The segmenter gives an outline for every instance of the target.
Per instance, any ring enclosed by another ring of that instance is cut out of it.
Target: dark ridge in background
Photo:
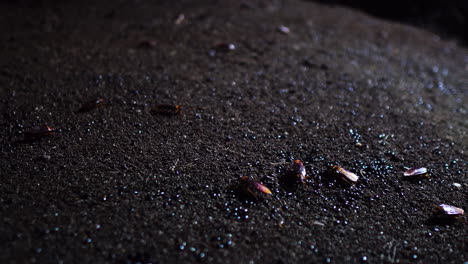
[[[458,39],[465,47],[468,43],[468,35],[466,29],[468,25],[468,1],[458,0],[447,1],[441,0],[435,0],[431,1],[419,0],[407,1],[403,0],[385,1],[371,1],[349,0],[312,0],[312,1],[330,5],[341,5],[364,11],[374,16],[404,23],[419,27],[432,31],[437,34],[446,39]]]
[[[449,1],[439,0],[415,0],[409,1],[401,0],[387,1],[357,0],[305,0],[311,2],[315,2],[332,6],[341,6],[348,7],[363,11],[374,16],[419,27],[433,32],[445,39],[455,39],[465,46],[468,44],[468,33],[466,29],[468,26],[468,1],[460,0],[453,0]],[[18,5],[22,5],[31,7],[36,6],[55,4],[60,1],[48,0],[31,1],[27,0],[19,1],[8,0],[3,3]],[[170,1],[159,1],[164,2],[170,4]],[[213,4],[219,1],[212,1]]]

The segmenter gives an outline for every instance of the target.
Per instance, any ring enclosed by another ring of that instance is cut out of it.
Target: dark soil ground
[[[432,223],[432,205],[445,203],[468,209],[468,181],[466,173],[468,64],[466,49],[423,30],[384,21],[344,8],[328,7],[305,1],[231,1],[121,1],[111,4],[94,1],[0,3],[0,114],[0,167],[0,263],[7,263],[350,263],[462,263],[468,259],[466,218],[451,224]],[[247,201],[233,191],[240,176],[249,176],[263,183],[274,192],[270,197]],[[295,159],[303,159],[310,178],[306,186],[287,188],[277,179],[284,174],[284,165]],[[339,164],[360,176],[358,183],[350,187],[338,184],[325,173],[330,164]],[[57,129],[55,135],[28,142],[22,141],[24,133],[33,127],[46,124]],[[424,166],[430,170],[432,178],[418,181],[404,181],[401,174],[407,167]],[[165,116],[152,114],[150,108],[157,103],[180,104],[183,108],[181,115]],[[81,104],[98,97],[104,98],[107,106],[77,114]],[[213,49],[218,43],[233,43],[235,50]],[[281,25],[290,27],[289,35],[276,30]]]

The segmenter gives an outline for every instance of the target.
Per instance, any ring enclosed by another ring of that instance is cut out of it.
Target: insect
[[[142,40],[139,42],[137,47],[141,49],[151,49],[156,47],[157,45],[157,41],[155,40],[148,39],[150,40]]]
[[[227,52],[232,51],[236,49],[236,46],[234,44],[230,43],[226,43],[222,42],[215,45],[215,50],[223,52]]]
[[[443,204],[439,204],[441,205],[436,205],[434,206],[433,215],[433,220],[435,220],[439,222],[452,222],[457,220],[460,216],[464,215],[464,210],[460,208],[451,205]]]
[[[174,24],[179,25],[185,20],[185,15],[183,14],[179,14],[175,20]]]
[[[366,146],[366,145],[360,142],[356,142],[355,145],[355,147],[360,148],[365,148]]]
[[[359,177],[356,174],[349,171],[345,169],[338,165],[334,165],[330,168],[332,168],[332,173],[344,182],[349,184],[353,184],[356,183]]]
[[[428,171],[428,169],[424,167],[414,167],[404,172],[403,175],[405,177],[408,179],[420,179],[425,178],[429,179],[430,177]]]
[[[168,116],[180,114],[182,110],[182,106],[180,105],[161,104],[157,104],[151,109],[151,113],[154,114],[164,115]]]
[[[300,182],[305,185],[307,179],[305,166],[301,160],[294,160],[287,170],[285,177],[285,181],[288,183],[295,183]]]
[[[240,178],[240,182],[239,189],[240,193],[248,198],[253,199],[258,199],[258,195],[262,193],[265,194],[271,195],[272,194],[271,190],[262,184],[254,180],[247,176],[244,176]]]
[[[283,25],[281,25],[277,28],[278,32],[285,34],[289,34],[290,33],[290,29],[287,27]]]
[[[77,112],[81,113],[90,111],[94,109],[99,108],[105,105],[105,103],[103,99],[101,98],[97,98],[97,99],[84,103],[80,109]]]
[[[26,142],[27,141],[34,140],[47,136],[52,135],[56,131],[51,127],[46,125],[42,125],[31,129],[32,130],[27,131],[24,133]]]

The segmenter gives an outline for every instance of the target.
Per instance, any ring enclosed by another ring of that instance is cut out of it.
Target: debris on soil
[[[182,111],[182,107],[181,105],[161,104],[156,104],[150,111],[151,113],[157,115],[164,115],[168,116],[177,115],[181,113]]]
[[[349,171],[345,169],[338,165],[333,165],[331,168],[331,173],[340,180],[344,183],[351,184],[353,184],[357,182],[359,178],[356,174]]]
[[[77,112],[80,113],[88,112],[95,109],[99,108],[105,105],[105,103],[103,99],[101,98],[97,98],[97,99],[84,103],[81,107]]]

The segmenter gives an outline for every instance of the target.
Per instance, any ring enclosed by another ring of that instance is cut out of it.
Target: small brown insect
[[[179,14],[176,19],[174,23],[174,24],[179,25],[185,20],[185,15],[183,14]]]
[[[360,142],[356,142],[355,145],[355,147],[360,148],[365,148],[366,146],[366,145]]]
[[[182,110],[182,106],[180,105],[160,104],[158,104],[154,106],[150,111],[152,114],[165,115],[167,116],[176,115],[180,114]]]
[[[34,140],[47,136],[53,135],[55,131],[52,127],[45,125],[41,126],[40,126],[30,129],[32,130],[27,131],[24,133],[26,142],[27,141]]]
[[[283,25],[281,25],[277,28],[278,32],[285,34],[289,34],[290,33],[290,29],[287,27]]]
[[[137,47],[141,49],[151,49],[156,47],[157,45],[157,41],[155,40],[148,39],[150,40],[142,40],[138,43]]]
[[[223,52],[227,52],[232,51],[236,49],[236,46],[234,44],[230,43],[226,43],[222,42],[224,43],[219,43],[214,46],[215,50]]]
[[[457,220],[460,216],[464,215],[464,210],[460,208],[451,205],[443,204],[439,204],[441,205],[436,205],[434,206],[433,215],[433,220],[435,220],[441,222],[451,222]]]
[[[332,170],[333,174],[337,176],[344,182],[349,183],[347,184],[352,184],[356,183],[359,177],[356,174],[349,171],[337,165],[333,165],[335,166],[332,166]]]
[[[103,99],[101,98],[97,98],[97,99],[84,103],[80,109],[76,112],[82,113],[87,112],[93,110],[97,108],[99,108],[105,105],[105,103]]]
[[[294,160],[290,166],[289,167],[287,172],[286,173],[286,178],[285,180],[289,183],[295,183],[300,182],[305,185],[307,179],[305,166],[301,160]]]
[[[424,167],[415,167],[408,170],[403,173],[403,176],[408,178],[409,179],[415,179],[430,178],[428,171],[428,169]]]
[[[241,194],[242,194],[249,198],[257,199],[259,194],[261,193],[270,195],[272,194],[271,190],[262,184],[252,179],[247,176],[244,176],[240,178],[240,190]]]

